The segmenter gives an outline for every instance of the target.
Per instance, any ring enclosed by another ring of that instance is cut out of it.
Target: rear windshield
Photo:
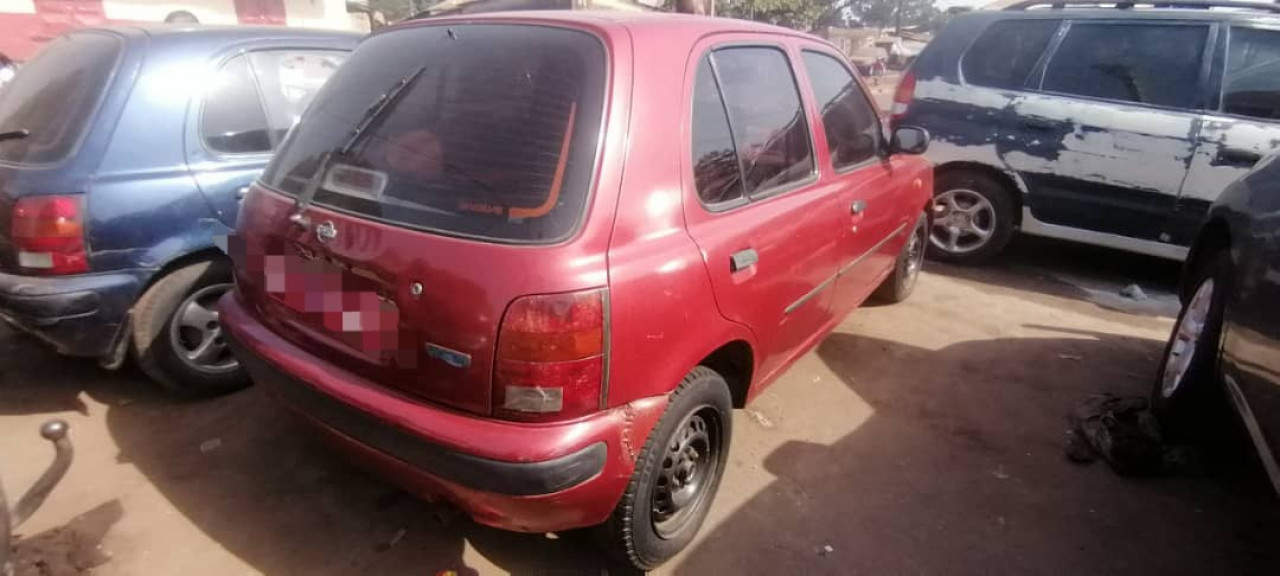
[[[264,175],[263,182],[287,194],[300,195],[311,189],[314,203],[420,229],[509,242],[550,242],[571,234],[581,216],[590,185],[603,105],[606,67],[602,43],[590,34],[561,28],[521,25],[462,25],[413,27],[377,35],[366,40],[321,90]]]
[[[89,123],[119,58],[123,44],[117,37],[101,33],[81,32],[67,35],[51,41],[29,62],[21,68],[15,78],[0,90],[0,133],[24,130],[29,131],[29,137],[0,139],[0,161],[19,164],[46,164],[62,161],[74,151]]]

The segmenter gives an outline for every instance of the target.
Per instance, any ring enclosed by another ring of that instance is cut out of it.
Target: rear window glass
[[[1046,69],[1043,90],[1121,101],[1180,108],[1194,108],[1197,104],[1201,64],[1209,28],[1201,25],[1095,24],[1074,23]]]
[[[83,32],[66,35],[50,42],[0,91],[0,133],[27,129],[29,137],[0,140],[0,161],[21,164],[45,164],[61,161],[70,155],[84,134],[122,51],[122,41],[108,34]]]
[[[294,196],[315,187],[314,203],[398,224],[452,234],[516,242],[549,242],[571,234],[582,214],[591,181],[603,105],[606,68],[603,44],[591,34],[560,28],[524,25],[468,25],[413,27],[369,37],[320,91],[265,173],[263,182]]]
[[[1060,20],[1007,20],[994,23],[978,38],[964,56],[962,66],[965,81],[979,86],[1007,89],[1021,88],[1053,35],[1060,25]]]

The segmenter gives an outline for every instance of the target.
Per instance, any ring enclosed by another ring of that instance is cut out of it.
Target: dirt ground
[[[912,300],[899,305],[861,308],[749,408],[736,414],[730,468],[703,532],[686,552],[657,572],[663,574],[1162,574],[1280,574],[1280,505],[1257,469],[1230,445],[1211,450],[1201,471],[1138,480],[1115,476],[1105,465],[1075,466],[1063,458],[1065,416],[1074,404],[1093,393],[1145,394],[1177,305],[1170,295],[1178,267],[1138,256],[1023,239],[999,265],[975,270],[931,264]],[[12,495],[32,482],[51,456],[35,429],[47,417],[67,418],[78,453],[70,474],[34,519],[20,531],[21,574],[64,574],[67,567],[101,564],[91,572],[105,576],[343,575],[362,574],[612,574],[626,572],[602,558],[580,534],[520,535],[480,527],[461,517],[442,523],[440,509],[411,498],[331,455],[282,409],[253,389],[213,401],[181,402],[164,397],[135,372],[105,373],[88,362],[63,359],[0,327],[0,473]],[[1152,299],[1135,303],[1113,295],[1127,283],[1138,282]]]

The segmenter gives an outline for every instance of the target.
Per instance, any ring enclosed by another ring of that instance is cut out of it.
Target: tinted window
[[[1242,28],[1233,28],[1231,32],[1223,90],[1223,111],[1230,113],[1267,119],[1280,119],[1280,31]]]
[[[692,135],[695,184],[700,197],[704,202],[712,204],[739,199],[743,196],[741,172],[723,102],[708,58],[703,58],[699,65],[694,92]]]
[[[250,53],[249,58],[264,104],[272,142],[275,146],[300,119],[303,112],[326,81],[347,57],[348,53],[335,51],[290,51],[262,51]]]
[[[112,36],[96,33],[73,33],[50,42],[0,92],[0,132],[28,129],[30,137],[0,141],[0,161],[37,164],[57,162],[67,157],[78,144],[90,122],[122,51],[122,42]]]
[[[1006,20],[994,23],[976,40],[963,57],[962,70],[966,82],[982,86],[1008,89],[1021,88],[1049,41],[1060,25],[1059,20]]]
[[[1183,108],[1197,107],[1201,62],[1208,31],[1206,26],[1088,24],[1074,23],[1047,68],[1043,89],[1057,92],[1131,102]]]
[[[269,152],[272,148],[266,115],[263,109],[247,58],[243,56],[236,56],[225,63],[217,73],[211,86],[206,93],[202,115],[201,132],[207,146],[213,150],[225,153],[258,153]]]
[[[803,60],[821,111],[821,118],[833,165],[838,169],[862,162],[876,155],[880,139],[880,129],[876,113],[853,76],[845,66],[829,55],[805,51],[803,55]]]
[[[291,195],[303,192],[328,152],[328,168],[314,180],[320,184],[313,199],[319,204],[409,226],[477,237],[521,241],[550,241],[569,235],[581,216],[590,187],[604,99],[606,64],[600,40],[583,32],[542,26],[455,24],[408,28],[368,37],[326,84],[268,168],[263,181]],[[398,93],[380,108],[372,105],[399,86]],[[357,126],[364,127],[358,139],[350,137]]]
[[[712,54],[717,76],[727,108],[748,195],[754,195],[804,178],[813,172],[812,150],[804,112],[791,69],[785,54],[775,48],[725,48]]]

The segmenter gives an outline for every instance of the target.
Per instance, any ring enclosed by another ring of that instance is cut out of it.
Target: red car
[[[686,546],[701,525],[726,465],[733,415],[873,292],[892,302],[907,297],[915,283],[927,237],[933,171],[922,157],[928,133],[908,126],[887,137],[866,91],[840,53],[823,41],[794,31],[742,21],[685,16],[545,12],[434,19],[398,25],[367,38],[319,94],[243,204],[234,246],[236,290],[220,303],[225,334],[252,376],[358,461],[425,497],[451,500],[482,524],[536,533],[599,525],[618,554],[642,568],[656,566]]]

